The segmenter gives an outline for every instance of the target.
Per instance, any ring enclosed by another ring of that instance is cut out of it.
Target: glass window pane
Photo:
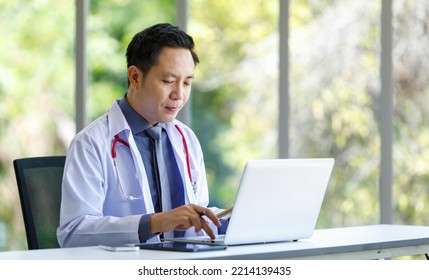
[[[143,1],[137,0],[120,1],[112,0],[107,1],[91,1],[90,8],[90,13],[88,21],[88,44],[87,48],[88,58],[88,65],[90,73],[90,85],[88,91],[88,118],[90,122],[106,112],[116,98],[121,98],[127,89],[127,79],[125,51],[133,36],[138,32],[154,24],[161,22],[175,23],[175,0],[147,0]]]
[[[245,162],[250,159],[276,157],[277,99],[278,48],[277,27],[278,0],[243,1],[218,1],[202,0],[198,1],[190,1],[190,20],[188,28],[190,34],[194,37],[201,62],[196,68],[196,77],[192,91],[192,126],[200,140],[204,151],[211,196],[211,204],[228,207],[232,204]]]
[[[380,137],[378,128],[379,68],[380,1],[330,1],[291,1],[290,12],[290,98],[291,102],[290,125],[291,143],[289,149],[291,157],[334,157],[336,162],[317,227],[325,227],[377,223],[379,219],[378,196],[380,153]]]
[[[393,189],[395,214],[393,218],[394,223],[427,225],[429,221],[429,190],[428,186],[429,178],[429,105],[429,54],[428,49],[429,39],[429,2],[424,0],[408,1],[394,1],[393,23],[394,27],[393,52],[395,104],[394,113],[394,147],[393,160],[394,168]]]
[[[0,52],[0,143],[0,211],[0,250],[19,250],[26,249],[27,245],[19,198],[12,161],[17,158],[40,156],[47,155],[64,154],[75,131],[74,119],[74,31],[75,7],[73,1],[12,1],[0,1],[0,31],[1,35]]]

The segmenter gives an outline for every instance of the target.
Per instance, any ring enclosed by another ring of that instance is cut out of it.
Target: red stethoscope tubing
[[[189,152],[186,139],[182,131],[178,125],[176,123],[175,127],[181,135],[182,139],[182,142],[184,146],[186,157],[186,161],[188,174],[191,184],[193,184],[191,169],[190,161]],[[114,140],[111,149],[111,154],[113,159],[116,159],[116,146],[118,142],[124,145],[130,149],[130,145],[124,140],[120,138],[118,134],[114,135]]]
[[[187,168],[188,174],[191,184],[193,184],[191,169],[190,161],[189,152],[186,140],[184,135],[182,131],[178,125],[176,124],[175,126],[177,130],[178,130],[182,137],[182,140],[185,151],[186,157]]]
[[[130,148],[129,144],[124,140],[120,138],[118,134],[117,134],[113,137],[115,138],[113,142],[111,150],[112,158],[115,159],[116,159],[116,146],[118,142],[121,143],[129,148]]]

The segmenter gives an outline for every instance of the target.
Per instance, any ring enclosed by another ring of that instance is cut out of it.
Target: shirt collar
[[[123,98],[119,101],[119,106],[121,109],[134,135],[141,132],[153,126],[145,119],[133,109],[126,98],[126,93]],[[165,124],[163,123],[158,123],[154,126],[159,126],[165,129]]]

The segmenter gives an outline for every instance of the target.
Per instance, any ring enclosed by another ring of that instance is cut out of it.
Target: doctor
[[[67,155],[63,179],[60,224],[57,230],[58,241],[61,247],[104,245],[115,245],[144,242],[157,242],[161,234],[166,236],[206,234],[213,238],[221,225],[215,214],[217,208],[207,209],[209,200],[203,156],[199,141],[189,127],[175,119],[178,113],[189,100],[195,67],[199,60],[195,52],[193,39],[183,31],[169,24],[157,24],[135,35],[128,47],[126,53],[128,72],[128,89],[123,98],[115,101],[109,111],[77,134],[71,143]],[[160,184],[161,176],[155,161],[154,142],[150,132],[153,127],[160,127],[163,156],[168,184]]]

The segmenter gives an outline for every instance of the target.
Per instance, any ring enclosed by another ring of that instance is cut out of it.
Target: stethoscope
[[[118,184],[120,188],[122,193],[125,197],[125,198],[129,200],[135,200],[144,198],[141,196],[135,197],[137,196],[127,195],[125,192],[119,179],[119,176],[116,163],[116,156],[117,158],[116,150],[117,144],[120,143],[129,148],[130,148],[130,146],[128,142],[123,139],[119,137],[119,133],[114,136],[114,138],[111,149],[111,155],[114,162],[115,169],[117,178],[118,178]],[[180,127],[176,123],[175,127],[178,131],[182,137],[182,141],[185,151],[186,160],[188,175],[192,186],[194,187],[194,182],[192,176],[191,169],[189,152],[187,142],[183,132],[182,131]]]

